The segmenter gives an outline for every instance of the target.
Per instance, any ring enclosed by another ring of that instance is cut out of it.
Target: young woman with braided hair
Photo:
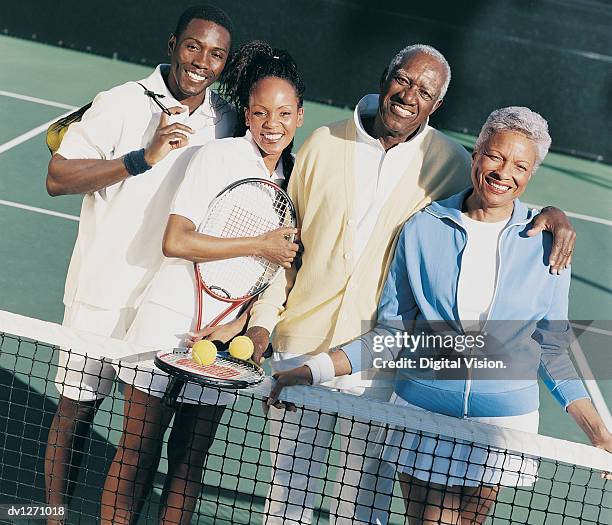
[[[253,41],[242,46],[229,62],[226,75],[219,90],[223,97],[234,104],[237,110],[238,118],[235,136],[243,136],[253,122],[253,118],[256,108],[250,102],[251,95],[260,81],[265,79],[274,82],[278,85],[288,83],[293,87],[297,101],[300,120],[299,127],[303,116],[303,97],[305,88],[295,62],[286,50],[273,49],[266,43],[262,41]],[[294,161],[292,153],[293,139],[288,144],[282,143],[283,147],[281,154],[282,168],[286,176],[285,186],[291,173]],[[264,156],[272,154],[264,151],[265,146],[258,144]],[[281,91],[275,90],[269,90],[279,95]]]
[[[292,122],[297,115],[297,128],[303,123],[303,98],[305,87],[295,62],[287,51],[273,48],[264,41],[253,41],[243,45],[233,56],[228,63],[224,77],[220,84],[219,93],[236,107],[237,121],[234,136],[252,140],[256,143],[264,160],[270,167],[279,164],[285,177],[278,182],[285,190],[294,165],[294,157],[292,153],[294,132],[284,133],[284,139],[280,139],[275,136],[270,139],[270,127],[262,125],[269,117],[269,112],[266,106],[277,107],[281,118]],[[192,336],[189,345],[204,337],[226,342],[244,329],[248,316],[248,309],[234,320],[218,326],[206,328]],[[289,94],[292,88],[297,104],[297,114],[292,106],[283,106],[283,97]],[[262,106],[261,95],[269,96],[269,101]],[[277,159],[280,151],[280,161]],[[285,125],[281,124],[279,130]]]
[[[273,49],[263,42],[252,42],[242,46],[228,64],[220,93],[235,105],[239,118],[234,138],[216,140],[199,149],[190,162],[176,196],[164,237],[163,248],[166,259],[153,279],[127,335],[126,340],[139,345],[161,348],[185,347],[196,322],[196,287],[192,263],[252,255],[258,255],[288,268],[299,247],[285,238],[289,234],[298,233],[294,228],[281,228],[254,239],[232,239],[211,237],[198,233],[197,228],[204,218],[208,205],[221,190],[237,180],[254,177],[268,179],[285,187],[293,166],[291,150],[296,129],[303,124],[302,105],[304,86],[294,61],[286,51]],[[160,460],[163,437],[173,416],[176,420],[168,441],[168,472],[161,496],[159,524],[189,524],[202,487],[203,466],[226,403],[233,402],[233,395],[187,383],[180,397],[177,411],[162,405],[162,397],[168,383],[168,376],[159,370],[119,370],[126,402],[123,434],[106,480],[102,497],[102,525],[132,524],[136,522],[150,489]],[[205,294],[203,325],[210,321],[227,306]],[[233,324],[230,316],[230,328],[225,331],[229,340],[244,323]],[[215,339],[222,340],[224,334],[215,332]]]

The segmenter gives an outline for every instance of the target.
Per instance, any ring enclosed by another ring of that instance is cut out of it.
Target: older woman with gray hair
[[[570,329],[568,319],[569,271],[557,276],[547,271],[552,239],[548,233],[537,236],[526,236],[527,227],[536,213],[518,200],[551,144],[547,123],[540,115],[524,107],[509,107],[493,111],[483,126],[472,155],[471,187],[445,200],[433,203],[404,224],[379,304],[377,327],[355,341],[314,357],[303,366],[280,374],[268,404],[275,403],[283,386],[326,381],[332,376],[353,373],[372,367],[375,358],[396,360],[408,350],[397,343],[375,353],[374,343],[391,334],[391,340],[406,327],[435,331],[436,322],[444,323],[446,332],[458,336],[470,333],[489,334],[480,356],[486,358],[489,351],[503,356],[509,370],[488,375],[470,369],[462,376],[433,372],[427,364],[397,369],[394,403],[532,433],[538,433],[539,376],[563,408],[573,417],[594,445],[612,452],[612,436],[594,407],[568,356]],[[533,485],[537,472],[537,462],[524,457],[463,443],[449,442],[396,430],[386,439],[384,459],[396,463],[411,525],[422,524],[484,524],[500,487]],[[452,369],[457,361],[464,361],[454,349],[438,360]],[[431,355],[430,348],[410,348],[409,356]]]

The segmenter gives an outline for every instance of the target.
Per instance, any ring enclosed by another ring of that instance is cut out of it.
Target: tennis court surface
[[[2,69],[13,73],[0,78],[0,223],[4,241],[0,250],[0,309],[56,323],[61,319],[63,283],[76,232],[80,197],[49,198],[43,185],[49,156],[41,133],[52,120],[89,101],[99,91],[127,80],[145,77],[148,68],[0,36]],[[407,436],[430,436],[452,445],[475,441],[481,451],[506,450],[537,461],[537,481],[528,487],[502,489],[486,523],[518,523],[551,524],[612,523],[612,482],[600,479],[600,469],[611,468],[609,456],[584,445],[583,434],[542,389],[540,432],[555,439],[508,433],[440,418],[424,419],[407,409],[368,403],[340,394],[311,390],[294,392],[297,404],[326,418],[339,413],[343,424],[336,426],[328,459],[312,481],[316,485],[314,523],[327,524],[338,500],[334,495],[334,480],[346,470],[340,428],[353,426],[357,416],[382,432],[399,425]],[[608,351],[611,346],[612,267],[606,263],[612,255],[612,167],[551,153],[530,186],[524,200],[535,205],[555,204],[570,213],[579,237],[574,261],[570,314],[580,334],[578,341],[590,369],[602,371],[592,383],[604,403],[612,398]],[[11,315],[1,324],[0,369],[0,504],[44,502],[43,456],[49,425],[59,398],[53,382],[57,365],[57,337],[70,337],[59,327],[42,326],[33,319],[17,327]],[[261,392],[242,395],[227,409],[205,467],[204,486],[193,524],[244,524],[265,522],[264,505],[271,479],[269,425],[261,412]],[[94,431],[87,439],[85,456],[69,509],[67,523],[97,523],[101,487],[121,433],[123,403],[121,393],[115,390],[96,416]],[[305,127],[301,129],[298,144],[317,126],[345,117],[349,111],[307,103]],[[156,523],[160,491],[167,468],[164,451],[152,497],[146,503],[139,523]],[[397,483],[390,504],[392,524],[407,523]],[[364,502],[362,512],[384,511],[390,503],[384,499]],[[474,137],[453,134],[469,148]],[[76,353],[89,346],[86,341],[71,345]]]

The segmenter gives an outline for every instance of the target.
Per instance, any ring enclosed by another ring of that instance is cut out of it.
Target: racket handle
[[[165,392],[162,399],[162,405],[168,408],[175,407],[178,396],[185,385],[185,381],[182,380],[175,377],[171,377]]]

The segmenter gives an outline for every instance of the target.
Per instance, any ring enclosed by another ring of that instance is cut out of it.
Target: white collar
[[[358,103],[354,111],[354,120],[357,131],[358,139],[365,143],[372,144],[376,144],[381,147],[382,146],[379,140],[374,138],[369,134],[366,131],[361,120],[367,117],[375,117],[378,110],[379,98],[379,94],[367,94]],[[414,142],[417,137],[421,138],[425,129],[428,125],[428,118],[421,125],[416,134],[411,137],[408,141],[398,144],[400,147]]]
[[[249,129],[248,128],[243,138],[249,145],[254,158],[263,168],[269,179],[274,180],[283,180],[285,179],[282,159],[280,159],[272,175],[270,175],[268,169],[265,164],[262,154]]]
[[[159,64],[151,75],[142,81],[145,86],[156,94],[164,95],[162,99],[160,96],[160,102],[167,107],[177,106],[188,107],[177,101],[169,90],[164,79],[164,75],[169,71],[170,64]],[[217,118],[217,110],[223,105],[228,105],[218,95],[207,87],[204,100],[200,106],[196,109],[192,115],[198,114],[213,119]]]

